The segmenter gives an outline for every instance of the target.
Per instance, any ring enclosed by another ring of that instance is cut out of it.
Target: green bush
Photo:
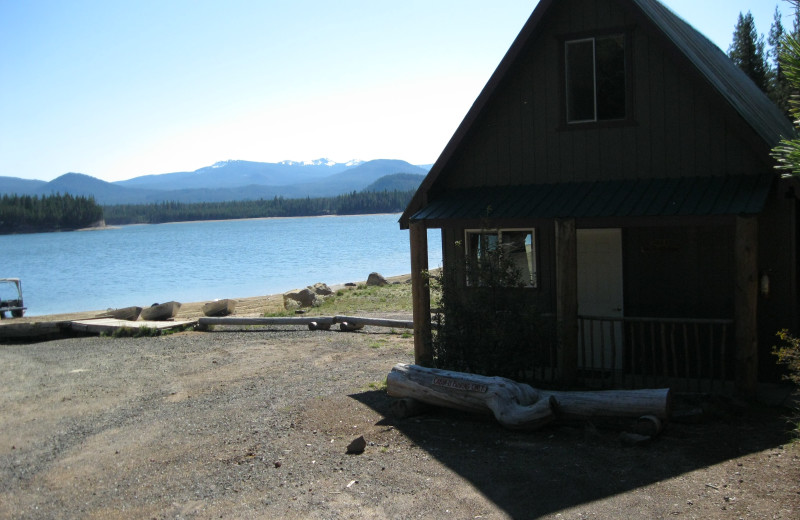
[[[502,249],[498,248],[485,254],[482,259],[467,265],[464,273],[444,269],[430,280],[433,292],[439,295],[432,340],[432,349],[435,367],[490,376],[500,376],[522,381],[532,382],[535,367],[550,366],[554,362],[550,357],[555,339],[555,323],[545,318],[530,303],[518,270],[504,255]],[[471,283],[467,288],[463,282],[464,275]]]
[[[800,339],[792,335],[785,329],[776,334],[782,342],[782,345],[774,348],[774,353],[777,357],[777,362],[786,367],[787,372],[784,378],[791,381],[796,385],[800,385]],[[795,409],[796,414],[794,418],[794,431],[796,435],[800,436],[800,409]]]

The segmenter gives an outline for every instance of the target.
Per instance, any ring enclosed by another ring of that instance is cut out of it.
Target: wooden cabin
[[[489,244],[514,245],[526,283],[526,302],[555,317],[559,332],[554,360],[546,370],[561,384],[615,387],[667,385],[690,390],[756,393],[759,383],[779,380],[772,349],[779,329],[798,330],[798,184],[777,172],[771,150],[782,137],[794,135],[791,123],[782,113],[712,42],[656,0],[541,0],[403,214],[399,226],[410,229],[413,277],[416,362],[431,364],[430,294],[420,273],[427,269],[427,228],[441,229],[444,268],[457,269]],[[520,348],[537,348],[521,337]]]

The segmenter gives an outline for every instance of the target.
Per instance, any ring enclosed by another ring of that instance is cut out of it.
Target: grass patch
[[[305,309],[304,316],[325,316],[355,314],[360,311],[379,312],[412,312],[411,284],[401,283],[403,284],[390,284],[382,287],[359,284],[357,287],[339,290],[334,294],[324,299],[323,303],[317,307]],[[264,315],[266,316],[295,316],[294,311],[275,311]]]
[[[380,339],[373,342],[369,345],[369,347],[374,349],[378,349],[382,347],[387,346],[388,342],[388,341],[384,339]]]
[[[370,382],[364,390],[375,391],[386,391],[387,387],[387,382],[385,378],[383,381],[376,381]]]

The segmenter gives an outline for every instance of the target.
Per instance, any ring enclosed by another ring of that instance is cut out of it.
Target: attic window
[[[568,124],[626,119],[626,78],[625,37],[622,33],[608,36],[565,41],[566,116]]]

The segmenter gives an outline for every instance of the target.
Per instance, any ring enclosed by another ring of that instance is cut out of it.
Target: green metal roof
[[[411,217],[410,221],[431,221],[489,219],[527,219],[629,217],[660,216],[706,216],[752,214],[760,213],[764,208],[774,177],[770,175],[755,176],[695,177],[658,179],[645,179],[468,188],[449,191],[434,199]]]

